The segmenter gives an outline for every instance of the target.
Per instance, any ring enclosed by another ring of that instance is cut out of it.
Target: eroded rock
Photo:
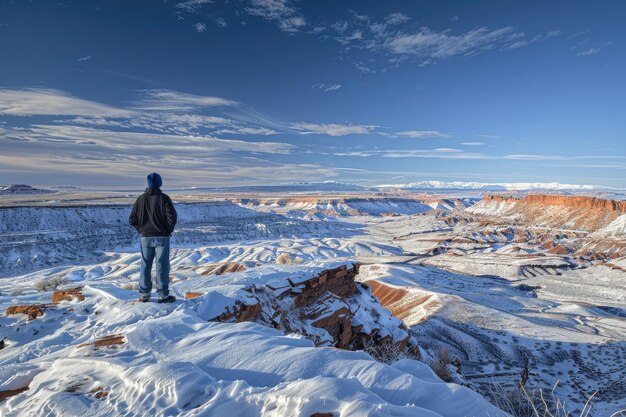
[[[34,304],[32,305],[25,305],[11,306],[7,308],[6,315],[10,315],[25,314],[28,316],[29,320],[33,320],[38,317],[43,316],[46,308],[51,307],[46,304]]]
[[[91,342],[80,344],[77,348],[83,348],[89,346],[99,347],[103,347],[121,345],[125,343],[123,335],[115,334],[117,335],[110,335],[102,337]]]
[[[82,286],[64,290],[53,291],[52,300],[52,304],[58,304],[63,301],[71,301],[75,299],[80,301],[84,301],[86,299],[82,293]]]

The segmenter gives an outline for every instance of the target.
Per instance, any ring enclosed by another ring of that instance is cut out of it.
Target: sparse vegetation
[[[37,291],[42,292],[52,291],[56,290],[60,286],[68,284],[69,280],[67,278],[58,276],[47,280],[42,278],[36,282],[34,286]]]
[[[390,364],[404,357],[404,355],[398,348],[395,344],[391,343],[376,343],[370,339],[363,339],[363,350],[367,353],[373,358],[380,362]]]
[[[587,400],[584,407],[577,415],[568,410],[564,402],[556,396],[555,391],[558,381],[548,393],[543,389],[527,389],[523,385],[519,384],[512,388],[504,388],[501,384],[493,383],[489,384],[487,391],[484,395],[495,405],[504,411],[516,417],[589,417],[591,410],[591,401],[595,396],[597,392],[594,392]],[[613,416],[620,416],[619,412]]]
[[[278,255],[276,259],[276,263],[279,264],[294,265],[299,264],[303,262],[303,259],[299,257],[292,257],[289,253],[283,252]]]
[[[130,282],[123,285],[122,284],[122,289],[129,290],[133,290],[138,291],[139,289],[139,284],[136,282]]]
[[[429,363],[430,368],[444,381],[449,382],[453,381],[452,375],[451,366],[456,366],[461,362],[458,358],[451,356],[447,348],[444,347],[439,350],[436,358]]]

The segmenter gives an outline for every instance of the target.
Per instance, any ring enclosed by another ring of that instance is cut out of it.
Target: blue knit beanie
[[[152,173],[147,176],[147,184],[149,188],[160,188],[162,185],[162,180],[161,176],[157,173]]]

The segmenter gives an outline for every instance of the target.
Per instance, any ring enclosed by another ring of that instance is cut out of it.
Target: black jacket
[[[138,197],[134,205],[128,221],[143,237],[162,236],[171,236],[177,221],[177,214],[173,204],[169,196],[165,194],[158,188],[147,188],[144,194]]]

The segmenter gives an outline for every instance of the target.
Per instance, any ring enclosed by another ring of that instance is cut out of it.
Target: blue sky
[[[147,172],[161,172],[167,186],[241,185],[331,180],[363,184],[404,183],[422,180],[501,182],[558,182],[625,187],[626,159],[626,50],[626,3],[622,1],[428,1],[290,1],[282,0],[94,1],[0,1],[0,184],[18,183],[140,188]]]

